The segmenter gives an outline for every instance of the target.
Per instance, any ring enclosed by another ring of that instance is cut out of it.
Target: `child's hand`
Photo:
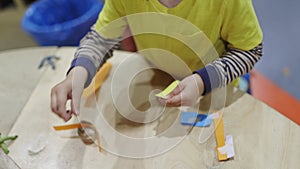
[[[163,99],[161,98],[159,99],[161,103],[165,104],[168,106],[191,106],[195,104],[200,96],[201,96],[204,90],[204,87],[202,78],[197,74],[193,74],[183,79],[173,91],[169,94],[167,99]]]
[[[70,120],[72,116],[72,114],[78,115],[79,113],[80,100],[88,74],[84,67],[76,67],[71,70],[71,71],[65,80],[64,80],[52,88],[51,95],[51,110],[60,117],[62,118],[66,121]],[[66,104],[68,100],[71,100],[71,112],[70,110],[66,110]]]

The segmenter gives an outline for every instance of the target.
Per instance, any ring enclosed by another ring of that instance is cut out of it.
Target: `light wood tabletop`
[[[147,61],[137,54],[119,51],[115,51],[113,56],[109,61],[113,66],[108,77],[97,94],[88,98],[82,97],[80,115],[71,119],[67,124],[77,123],[82,120],[88,121],[94,124],[99,131],[103,150],[99,152],[96,144],[85,145],[77,135],[77,130],[63,131],[55,131],[52,126],[66,124],[50,111],[50,92],[52,87],[63,79],[72,59],[76,48],[70,47],[61,48],[30,48],[8,53],[12,60],[7,59],[5,64],[1,60],[9,55],[5,52],[0,54],[1,73],[1,93],[11,91],[12,95],[8,93],[1,95],[0,131],[8,135],[18,135],[18,139],[8,145],[10,152],[8,156],[0,153],[1,158],[5,156],[9,160],[0,160],[0,166],[11,169],[12,161],[23,169],[85,168],[90,169],[94,168],[117,169],[121,168],[132,169],[197,169],[201,168],[236,169],[280,169],[299,168],[300,146],[300,129],[298,125],[258,100],[249,95],[230,87],[225,90],[216,91],[200,100],[199,113],[212,113],[210,108],[219,109],[223,112],[225,135],[232,135],[235,152],[235,157],[223,162],[218,161],[216,153],[216,143],[213,125],[206,127],[188,127],[180,124],[180,115],[182,110],[196,110],[191,108],[174,108],[161,106],[153,95],[173,80],[171,76],[158,70],[153,70]],[[54,54],[61,58],[56,63],[56,69],[52,71],[51,67],[46,67],[41,70],[35,70],[39,62],[45,54]],[[20,57],[34,56],[31,63],[25,63]],[[20,84],[25,80],[30,81],[30,88]],[[13,112],[6,113],[13,106]],[[14,85],[4,85],[4,81]],[[9,78],[6,72],[12,72]],[[5,102],[6,98],[11,102]],[[27,75],[33,76],[28,79]],[[7,65],[4,69],[3,65]]]
[[[0,97],[0,104],[1,102],[0,111],[0,132],[4,135],[8,134],[12,126],[16,120],[34,89],[42,76],[45,72],[45,69],[38,69],[41,60],[46,56],[55,54],[57,47],[46,47],[42,48],[36,47],[38,48],[28,48],[3,51],[0,52],[0,75],[1,79],[0,88],[1,92]]]

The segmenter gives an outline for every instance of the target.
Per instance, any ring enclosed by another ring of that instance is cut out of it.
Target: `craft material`
[[[94,140],[98,140],[97,141],[99,152],[103,151],[102,150],[100,143],[100,136],[95,126],[93,125],[89,122],[85,121],[81,121],[80,123],[64,125],[60,126],[53,126],[53,127],[56,131],[67,130],[74,129],[78,129],[77,133],[85,144],[86,144],[90,143],[91,144],[94,143]],[[93,133],[96,134],[92,137],[89,135],[91,132],[88,133],[85,131],[86,129],[91,130],[93,130]],[[82,134],[83,131],[86,134]],[[89,137],[90,137],[92,138],[88,138]],[[91,143],[89,142],[93,142]],[[92,140],[89,140],[90,139]]]
[[[105,80],[109,74],[110,71],[112,67],[112,64],[109,62],[107,60],[96,74],[93,80],[89,86],[84,90],[83,95],[84,96],[90,96],[92,94],[96,93],[102,85]]]
[[[212,121],[214,121],[215,134],[217,146],[216,149],[218,158],[220,161],[227,160],[227,158],[226,154],[221,154],[218,149],[220,147],[221,147],[225,146],[225,142],[224,127],[222,116],[222,115],[221,111],[219,114],[219,118],[216,118]]]
[[[29,156],[30,155],[36,155],[43,151],[46,147],[48,143],[47,138],[48,137],[44,134],[39,135],[36,139],[35,137],[35,139],[32,143],[32,144],[28,149]]]
[[[228,159],[234,157],[235,154],[234,151],[233,139],[232,135],[227,135],[226,137],[225,146],[221,147],[218,148],[218,151],[222,154],[226,154],[227,158]]]
[[[89,124],[85,127],[78,128],[77,132],[80,137],[85,144],[93,144],[95,139],[97,139],[97,133],[95,129],[91,127],[89,127],[93,125],[89,122],[85,121],[81,121],[82,122],[80,123]]]
[[[59,60],[60,58],[56,56],[52,55],[51,56],[47,56],[43,58],[38,67],[38,69],[41,69],[45,64],[46,63],[47,63],[51,66],[54,71],[56,67],[54,61],[52,60]]]
[[[166,99],[169,94],[177,87],[180,82],[179,80],[176,80],[173,82],[166,88],[161,92],[155,95],[155,96]]]
[[[84,124],[78,123],[74,124],[71,124],[59,126],[53,126],[56,131],[65,130],[74,129],[88,126],[88,124],[82,123]]]
[[[13,141],[14,140],[19,136],[15,135],[17,136],[1,136],[1,132],[0,135],[0,144],[1,148],[5,154],[9,154],[9,151],[5,142],[11,140]]]
[[[208,116],[207,114],[199,114],[196,112],[182,112],[181,115],[181,124],[183,125],[187,125],[199,127],[205,127],[209,126],[212,122],[212,121]]]
[[[228,141],[227,139],[225,143],[224,125],[223,121],[222,114],[221,112],[217,113],[219,114],[218,116],[215,114],[211,115],[212,119],[213,117],[215,131],[216,143],[217,143],[216,150],[219,161],[224,161],[229,159],[227,158],[230,158],[234,156],[233,144],[233,140],[232,137],[228,136]]]

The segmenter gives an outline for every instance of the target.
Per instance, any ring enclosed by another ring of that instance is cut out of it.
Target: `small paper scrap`
[[[182,112],[181,117],[181,124],[183,125],[187,125],[199,127],[205,127],[209,126],[212,122],[212,120],[208,118],[208,115],[206,114],[199,114],[196,112]]]
[[[166,99],[169,94],[177,87],[180,81],[179,80],[175,80],[175,81],[171,83],[168,87],[161,92],[155,95],[155,96]]]
[[[36,138],[32,144],[28,149],[29,156],[30,155],[36,155],[43,151],[46,147],[48,143],[47,138],[48,137],[44,134],[42,134],[40,135]]]
[[[234,157],[235,154],[234,151],[233,139],[232,135],[227,135],[226,137],[225,146],[221,147],[218,148],[218,151],[222,154],[226,154],[227,158],[228,159]]]

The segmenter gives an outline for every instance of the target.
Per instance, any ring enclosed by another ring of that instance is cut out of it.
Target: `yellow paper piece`
[[[178,85],[180,81],[179,80],[175,80],[175,81],[171,83],[168,87],[161,92],[155,95],[155,96],[163,98],[167,98],[165,97],[170,94]]]
[[[107,77],[111,69],[112,65],[111,63],[107,61],[100,69],[96,74],[91,84],[84,90],[83,95],[84,96],[89,96],[94,93],[100,88]]]
[[[217,145],[216,150],[218,157],[219,160],[222,161],[227,160],[227,155],[225,154],[221,154],[218,149],[219,148],[225,146],[225,138],[224,129],[224,125],[222,117],[222,113],[220,111],[219,114],[219,118],[212,119],[214,120],[214,121],[215,134],[216,140]]]

